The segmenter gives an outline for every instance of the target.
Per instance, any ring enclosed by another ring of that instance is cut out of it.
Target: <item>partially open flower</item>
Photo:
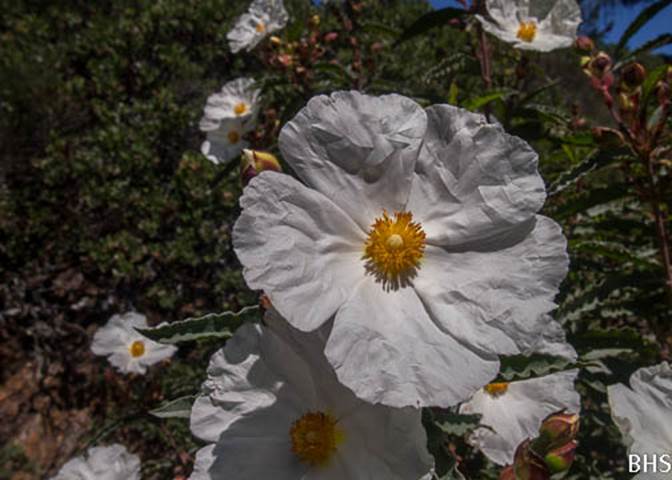
[[[241,164],[241,183],[246,186],[249,182],[249,181],[263,171],[272,171],[281,172],[282,170],[281,166],[277,158],[271,153],[247,149],[244,149]]]
[[[611,72],[612,64],[611,56],[604,52],[600,52],[590,59],[586,66],[589,73],[598,79],[602,79],[603,77]]]
[[[123,445],[115,444],[105,447],[95,447],[89,448],[86,454],[69,460],[51,480],[87,480],[91,479],[118,480],[140,480],[141,467],[139,457],[129,453]]]
[[[582,20],[580,7],[575,0],[555,0],[552,6],[542,18],[537,18],[533,12],[538,11],[544,2],[540,0],[486,0],[486,7],[489,18],[479,15],[477,17],[484,29],[504,41],[513,44],[518,49],[541,51],[545,52],[557,49],[570,47],[576,41],[577,29]]]
[[[94,354],[108,357],[110,363],[123,373],[129,372],[142,374],[146,372],[147,367],[171,357],[177,350],[174,346],[161,344],[141,335],[135,328],[147,328],[147,322],[145,316],[134,312],[129,312],[124,314],[112,316],[106,325],[102,327],[95,333],[91,347]]]
[[[634,62],[624,66],[621,75],[621,85],[627,89],[630,90],[636,89],[638,87],[645,81],[646,77],[646,70],[642,64]]]

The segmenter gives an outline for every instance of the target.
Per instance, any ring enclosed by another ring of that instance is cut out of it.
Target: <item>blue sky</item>
[[[628,47],[635,48],[663,33],[667,33],[672,32],[672,4],[663,10],[632,38]],[[646,5],[639,4],[632,7],[620,7],[609,10],[610,19],[614,22],[613,30],[606,37],[606,41],[615,42],[618,40],[629,24]],[[432,4],[435,8],[439,8],[459,6],[458,2],[454,0],[430,0]],[[672,56],[672,44],[668,46],[658,50],[658,53],[663,52]]]

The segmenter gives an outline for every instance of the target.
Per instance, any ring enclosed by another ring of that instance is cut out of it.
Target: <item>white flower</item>
[[[251,4],[247,12],[239,17],[231,31],[226,35],[232,52],[236,53],[243,49],[250,51],[264,38],[269,34],[285,27],[288,20],[288,15],[286,11],[282,0],[254,0]]]
[[[123,373],[135,373],[144,374],[149,366],[171,357],[177,349],[173,346],[159,343],[145,337],[136,331],[135,328],[144,328],[148,326],[145,316],[134,312],[129,312],[124,314],[112,316],[106,325],[102,327],[95,333],[91,348],[94,354],[108,357],[109,362]]]
[[[542,0],[486,0],[486,8],[492,20],[476,15],[485,30],[506,42],[513,43],[515,47],[520,49],[547,52],[556,49],[570,47],[577,37],[577,29],[582,20],[580,7],[575,0],[555,0],[549,12],[542,18],[536,18],[533,14],[536,8],[542,8]]]
[[[553,299],[568,267],[566,242],[557,223],[536,213],[545,201],[545,187],[537,171],[537,155],[523,140],[506,134],[500,126],[487,124],[483,116],[444,104],[424,109],[408,98],[397,95],[374,97],[354,92],[338,92],[314,98],[280,133],[280,148],[286,161],[307,186],[287,175],[264,171],[250,182],[241,199],[242,213],[234,228],[233,242],[250,288],[264,290],[280,313],[295,327],[309,332],[335,317],[325,351],[340,380],[366,401],[394,406],[450,406],[465,400],[497,375],[500,354],[521,354],[536,348],[543,332],[552,328],[552,319],[544,314],[555,307]]]
[[[201,148],[203,154],[214,163],[226,163],[237,156],[249,145],[242,137],[247,133],[254,130],[259,106],[259,98],[260,90],[254,87],[254,80],[247,78],[239,78],[225,84],[219,92],[209,96],[204,109],[204,115],[200,121],[199,126],[201,130],[207,133],[207,138]]]
[[[620,430],[628,447],[628,453],[641,455],[668,454],[672,453],[672,418],[669,414],[672,410],[672,369],[666,361],[655,366],[639,369],[630,378],[630,388],[620,384],[608,386],[608,396],[612,417]],[[670,473],[642,473],[634,478],[641,480],[670,479]]]
[[[86,454],[69,460],[51,480],[139,480],[141,467],[139,457],[129,453],[123,445],[116,444],[105,447],[91,447]]]
[[[372,479],[403,480],[431,479],[433,461],[426,449],[426,435],[422,426],[420,411],[412,408],[400,409],[368,404],[356,398],[352,392],[339,383],[323,353],[325,330],[307,333],[293,329],[275,313],[269,311],[265,318],[267,326],[244,324],[236,333],[211,359],[202,395],[197,399],[192,409],[191,428],[194,434],[210,444],[198,452],[191,480],[222,479],[255,480],[264,479],[293,480]]]
[[[570,413],[580,413],[580,397],[573,385],[579,370],[572,370],[532,379],[505,383],[492,383],[477,392],[472,399],[460,406],[460,414],[482,414],[481,424],[492,429],[478,428],[470,435],[469,442],[484,453],[492,461],[500,465],[512,464],[517,446],[526,439],[536,437],[542,422],[548,415],[565,409]]]

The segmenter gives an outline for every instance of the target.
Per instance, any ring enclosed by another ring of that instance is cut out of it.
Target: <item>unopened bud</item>
[[[316,14],[317,15],[313,15],[309,20],[309,26],[316,28],[317,27],[320,25],[320,16]]]
[[[610,57],[607,53],[603,52],[599,52],[596,56],[591,59],[587,66],[590,73],[597,78],[601,78],[610,72],[612,65],[612,61]]]
[[[594,48],[594,43],[590,37],[584,36],[579,36],[575,42],[575,46],[579,51],[586,52],[591,52]]]
[[[575,439],[578,433],[580,421],[579,415],[575,414],[561,412],[550,415],[543,421],[539,431],[539,436],[535,441],[535,450],[540,453],[548,451],[562,446]],[[610,134],[615,131],[622,140],[623,136],[615,130],[609,129],[601,129],[604,135]],[[542,444],[544,448],[539,448]]]
[[[336,32],[329,32],[324,35],[324,40],[326,43],[330,43],[334,41],[338,38],[338,33]]]
[[[276,47],[281,45],[282,43],[282,39],[277,36],[271,36],[270,39],[271,44]]]
[[[267,152],[255,151],[257,150],[244,149],[241,164],[241,183],[246,186],[250,181],[253,178],[263,171],[272,171],[281,172],[282,169],[278,160],[275,156]]]
[[[620,131],[611,128],[603,127],[595,127],[591,130],[594,141],[603,149],[613,149],[622,147],[625,143],[625,139]],[[552,422],[553,428],[561,428],[561,426],[556,426],[556,424]]]
[[[514,467],[512,465],[505,467],[500,473],[499,480],[516,480],[516,476],[515,474]]]
[[[513,470],[515,480],[549,480],[551,475],[542,458],[537,455],[531,448],[531,441],[528,439],[521,443],[518,447],[515,453]]]
[[[646,69],[640,64],[635,62],[629,64],[623,68],[622,74],[621,76],[622,84],[629,89],[634,89],[640,86],[645,81],[646,77]]]
[[[569,470],[574,460],[578,443],[575,441],[571,441],[564,445],[548,452],[544,458],[545,463],[552,474],[563,472]]]

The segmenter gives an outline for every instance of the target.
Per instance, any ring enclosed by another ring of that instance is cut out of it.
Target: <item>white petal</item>
[[[139,362],[146,366],[150,366],[169,358],[172,357],[177,350],[177,346],[161,344],[145,338],[144,340],[145,346],[145,354],[138,358]]]
[[[479,355],[454,340],[450,333],[440,329],[428,315],[423,305],[411,287],[387,292],[370,277],[359,286],[356,293],[337,313],[325,352],[341,381],[365,401],[399,407],[408,406],[451,406],[467,398],[496,375],[500,363],[493,356]]]
[[[87,480],[99,479],[104,480],[139,480],[141,467],[139,457],[128,452],[124,446],[117,444],[104,447],[94,447],[89,449],[85,456],[76,457],[66,463],[52,480],[74,480],[78,479]]]
[[[541,321],[546,326],[539,335],[538,340],[527,349],[523,350],[522,354],[529,355],[533,353],[537,353],[556,356],[564,358],[574,363],[578,357],[577,353],[571,344],[566,341],[565,332],[560,324],[551,317],[548,316]]]
[[[364,266],[361,258],[366,237],[364,232],[334,204],[318,192],[305,187],[288,175],[271,172],[263,172],[251,181],[240,200],[243,211],[234,227],[233,242],[236,253],[244,267],[243,273],[250,288],[265,291],[278,311],[293,325],[303,330],[313,330],[328,320],[350,295],[358,279],[363,278]]]
[[[399,211],[406,203],[411,182],[411,176],[426,125],[426,117],[421,107],[408,98],[397,95],[375,97],[353,92],[336,92],[329,96],[322,95],[314,97],[280,132],[279,143],[283,156],[300,178],[310,187],[319,191],[340,207],[366,231],[385,208],[390,212]]]
[[[470,443],[481,450],[492,461],[500,465],[512,464],[516,448],[523,440],[536,437],[542,421],[549,415],[564,409],[572,413],[580,413],[580,397],[573,385],[579,370],[571,370],[528,380],[518,381],[509,383],[507,391],[498,397],[493,397],[482,390],[478,391],[471,400],[460,406],[460,414],[482,414],[481,424],[492,428],[494,432],[486,428],[480,428],[473,432],[469,439]]]
[[[431,244],[445,246],[456,246],[470,241],[492,237],[508,230],[513,226],[531,219],[545,202],[545,186],[537,170],[538,156],[525,141],[504,132],[501,126],[487,124],[484,117],[450,105],[439,105],[427,108],[428,126],[420,156],[416,165],[412,190],[406,209],[414,213],[421,222]]]
[[[656,366],[640,369],[633,374],[630,379],[631,390],[622,384],[613,385],[608,387],[608,396],[611,409],[612,417],[622,433],[631,453],[668,453],[672,444],[672,424],[669,413],[672,409],[672,369],[668,363],[664,362]]]
[[[541,37],[543,32],[548,32],[563,38],[569,39],[570,44],[565,46],[570,46],[572,41],[576,38],[578,28],[582,21],[581,12],[581,8],[575,0],[557,0],[548,14],[542,21],[539,26],[539,33]]]
[[[417,276],[413,281],[419,296],[430,313],[446,331],[471,348],[492,354],[517,354],[530,351],[539,341],[539,337],[553,320],[544,314],[555,308],[553,299],[568,267],[565,239],[558,224],[545,217],[537,216],[536,220],[521,225],[496,239],[491,239],[464,249],[444,249],[428,246]]]

